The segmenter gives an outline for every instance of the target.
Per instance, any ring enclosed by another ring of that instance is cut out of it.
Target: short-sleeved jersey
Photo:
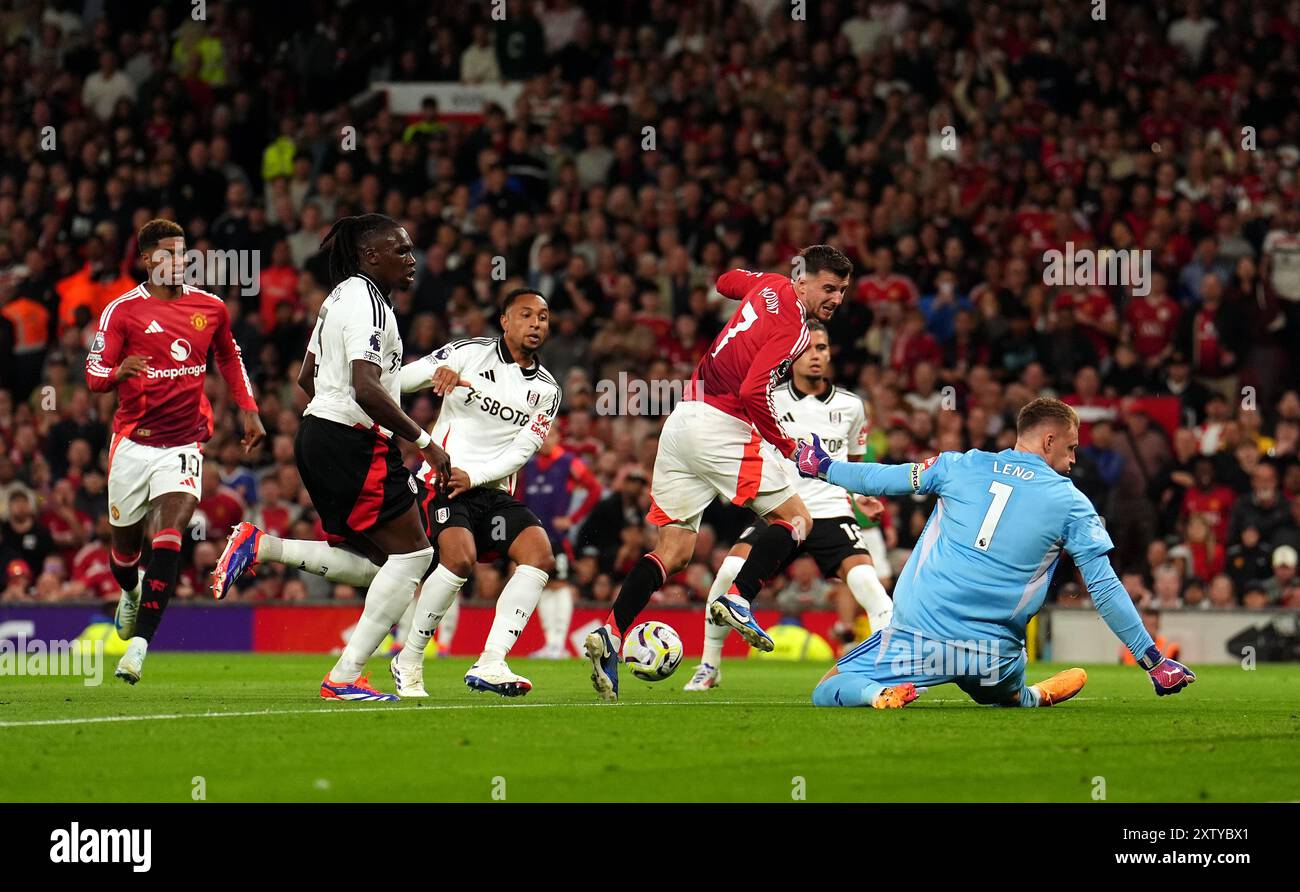
[[[185,285],[176,298],[156,298],[141,284],[105,306],[86,363],[86,380],[91,390],[98,392],[117,391],[118,403],[113,425],[114,432],[141,444],[165,449],[205,441],[211,436],[214,426],[213,410],[203,390],[210,350],[234,401],[242,410],[257,411],[257,406],[238,344],[232,335],[228,310],[219,296]],[[118,382],[114,372],[126,358],[137,355],[147,357],[147,370]]]
[[[852,393],[830,385],[824,393],[815,395],[799,391],[791,380],[774,391],[773,401],[783,428],[795,437],[811,442],[813,433],[819,438],[823,448],[834,460],[842,461],[865,454],[868,430],[862,400]],[[800,477],[797,483],[797,491],[814,519],[833,518],[852,515],[851,495],[845,490],[819,479]]]
[[[386,297],[368,277],[359,274],[348,278],[335,287],[322,304],[308,347],[315,358],[314,395],[305,410],[306,414],[348,425],[375,429],[387,437],[392,432],[375,423],[357,404],[352,383],[352,361],[363,360],[380,366],[380,383],[400,405],[399,374],[403,355],[403,348],[392,308]]]
[[[742,301],[730,322],[718,335],[695,369],[691,385],[691,396],[753,425],[764,439],[787,456],[796,444],[779,422],[772,401],[772,394],[793,363],[808,346],[809,336],[805,324],[806,313],[788,276],[736,269],[723,274],[716,282],[718,293]]]
[[[1113,549],[1113,543],[1091,503],[1068,478],[1054,471],[1040,456],[1008,449],[995,454],[974,449],[965,453],[945,453],[908,469],[912,492],[939,496],[922,534],[895,585],[893,627],[938,639],[1002,641],[1009,647],[1022,648],[1028,620],[1040,610],[1062,548],[1080,565]],[[860,466],[835,465],[828,478],[847,484]]]
[[[561,404],[561,390],[555,379],[539,362],[526,369],[516,364],[501,339],[477,338],[454,341],[402,369],[404,389],[413,390],[416,380],[426,386],[437,367],[448,366],[472,384],[468,387],[458,387],[445,397],[432,436],[449,454],[452,465],[467,472],[473,485],[515,492],[520,468],[539,450]],[[430,470],[426,464],[420,475],[426,478]]]

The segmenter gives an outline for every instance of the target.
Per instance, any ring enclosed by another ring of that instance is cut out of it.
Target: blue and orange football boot
[[[265,533],[249,522],[240,522],[234,527],[220,556],[213,574],[212,590],[215,600],[222,600],[242,574],[256,562],[258,542]]]

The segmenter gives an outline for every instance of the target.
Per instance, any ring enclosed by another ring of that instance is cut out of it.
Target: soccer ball
[[[637,625],[629,631],[623,645],[622,652],[623,660],[633,675],[642,680],[651,682],[665,679],[672,675],[681,663],[683,655],[683,645],[677,632],[665,623],[654,621],[649,621]]]

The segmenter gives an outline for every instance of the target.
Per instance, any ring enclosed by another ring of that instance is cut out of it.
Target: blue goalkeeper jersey
[[[1008,449],[996,454],[978,450],[942,454],[923,463],[896,465],[833,463],[827,481],[852,491],[873,494],[936,494],[939,500],[896,583],[892,627],[947,641],[976,639],[1023,647],[1027,623],[1042,606],[1062,549],[1068,551],[1080,567],[1105,567],[1097,571],[1115,579],[1107,561],[1094,561],[1115,547],[1091,503],[1068,478],[1054,471],[1041,456]],[[1136,647],[1149,641],[1130,602],[1125,620],[1126,642]]]

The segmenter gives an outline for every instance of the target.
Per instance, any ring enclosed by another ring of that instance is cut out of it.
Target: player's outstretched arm
[[[1105,554],[1098,554],[1080,563],[1079,568],[1086,582],[1088,591],[1098,611],[1112,632],[1119,638],[1148,673],[1156,694],[1160,696],[1175,694],[1196,680],[1195,674],[1187,667],[1162,655],[1144,626],[1131,598],[1116,575]]]
[[[435,397],[445,397],[458,387],[470,387],[474,386],[449,365],[440,365],[435,369],[427,356],[402,366],[402,371],[398,372],[398,382],[404,394],[413,393],[418,390],[433,390]]]
[[[722,296],[732,300],[740,300],[754,288],[758,280],[766,274],[737,268],[724,273],[716,280],[715,287],[718,293]]]
[[[835,461],[822,449],[819,437],[814,434],[812,443],[801,440],[793,459],[801,476],[821,479],[854,493],[869,495],[900,495],[932,491],[933,478],[938,476],[940,466],[937,461],[891,465],[868,462],[847,462]],[[933,468],[933,477],[922,476]]]

